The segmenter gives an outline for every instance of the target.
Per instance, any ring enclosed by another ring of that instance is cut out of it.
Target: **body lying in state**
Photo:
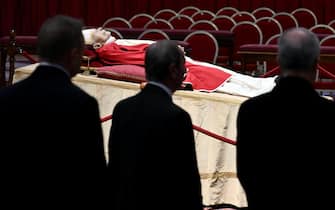
[[[201,91],[210,92],[216,91],[240,96],[251,97],[270,91],[274,86],[276,77],[260,78],[250,76],[238,73],[226,68],[205,62],[197,61],[185,55],[185,66],[187,70],[187,75],[184,81],[186,83],[192,83],[193,89]],[[155,41],[148,40],[124,39],[117,39],[111,35],[108,31],[99,28],[97,29],[89,29],[83,30],[86,45],[92,45],[96,52],[99,58],[105,65],[126,64],[144,65],[144,55],[147,47]]]

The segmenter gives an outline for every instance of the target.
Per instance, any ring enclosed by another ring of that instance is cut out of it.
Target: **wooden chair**
[[[190,17],[186,15],[181,14],[177,14],[179,15],[172,17],[169,21],[174,28],[175,29],[186,29],[190,27],[194,22],[194,20]]]
[[[216,16],[225,15],[230,16],[230,17],[236,13],[240,11],[236,8],[232,7],[224,7],[220,9],[216,12]]]
[[[154,20],[156,19],[152,16],[148,14],[144,13],[141,13],[137,14],[130,18],[129,21],[133,28],[143,28],[145,25],[146,24],[150,21]]]
[[[173,28],[172,24],[168,21],[164,19],[156,19],[154,20],[150,20],[146,25],[145,23],[144,28],[151,29],[173,29]]]
[[[217,16],[212,12],[208,10],[201,10],[197,12],[192,15],[191,17],[194,21],[203,20],[210,20],[214,18],[215,17]]]
[[[275,19],[271,17],[262,17],[258,19],[257,19],[255,23],[261,30],[263,37],[263,43],[264,43],[271,37],[276,34],[280,34],[284,31],[283,30],[280,23]]]
[[[187,29],[194,30],[219,30],[217,26],[212,22],[208,20],[199,20],[195,22]]]
[[[335,46],[335,34],[331,34],[333,35],[329,35],[323,38],[320,42],[320,46]]]
[[[168,35],[163,31],[160,29],[147,29],[140,34],[137,39],[144,40],[151,40],[155,41],[160,40],[168,40],[170,39]]]
[[[152,16],[156,19],[161,19],[168,20],[173,17],[177,15],[178,15],[177,12],[171,9],[162,9],[158,11]]]
[[[187,6],[179,10],[178,14],[186,15],[190,17],[195,13],[200,11],[200,9],[194,6]]]
[[[317,34],[335,34],[335,29],[328,25],[324,24],[317,24],[308,29],[311,31]]]
[[[281,25],[283,30],[284,31],[290,28],[297,27],[299,26],[297,21],[293,15],[289,13],[285,12],[280,12],[278,13],[277,13],[273,16],[272,17],[278,21]]]
[[[308,28],[306,29],[310,28],[315,25],[319,23],[318,22],[316,15],[310,10],[306,8],[298,8],[294,10],[291,13],[296,19],[298,23],[299,26],[301,27]]]
[[[218,43],[216,39],[212,34],[207,31],[202,30],[198,30],[198,31],[191,32],[190,34],[185,37],[184,41],[189,43],[191,48],[190,57],[196,60],[201,61],[209,62],[210,63],[215,64],[218,56],[218,52],[219,48]]]
[[[221,16],[217,16],[210,21],[215,24],[219,30],[226,30],[230,31],[231,28],[235,25],[236,25],[235,19],[234,21],[231,17],[230,17],[226,15],[219,15]]]
[[[256,9],[251,12],[256,19],[258,19],[264,17],[272,17],[275,13],[271,8],[265,7],[260,7]]]
[[[249,44],[262,44],[263,42],[263,38],[261,30],[255,23],[247,21],[243,21],[238,23],[230,30],[235,34],[234,41],[234,54],[233,52],[234,68],[237,70],[244,70],[252,72],[256,69],[256,65],[250,65],[250,67],[246,67],[242,66],[242,60],[241,56],[237,53],[242,45]]]
[[[238,12],[231,16],[232,18],[236,23],[244,21],[255,22],[256,20],[256,19],[253,15],[252,13],[245,11],[242,11]]]

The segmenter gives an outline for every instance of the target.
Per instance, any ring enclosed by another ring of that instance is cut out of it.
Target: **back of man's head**
[[[316,70],[317,63],[319,58],[320,50],[319,41],[314,33],[304,28],[293,28],[286,31],[282,35],[279,40],[279,54],[278,59],[281,70],[283,75],[293,75],[314,74]]]
[[[171,64],[178,66],[180,65],[182,61],[181,57],[181,52],[176,42],[171,40],[160,40],[155,43],[151,44],[146,51],[145,60],[145,65],[146,77],[148,81],[156,81],[161,82],[165,80],[169,75],[170,68]]]
[[[45,61],[52,62],[59,62],[60,59],[73,48],[79,48],[79,49],[83,47],[83,39],[82,30],[83,24],[80,20],[70,17],[62,15],[57,15],[45,21],[41,27],[38,36],[38,53],[40,58]]]

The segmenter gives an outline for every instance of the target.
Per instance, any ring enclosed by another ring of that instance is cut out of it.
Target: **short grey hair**
[[[156,82],[162,81],[168,77],[169,73],[169,68],[172,63],[178,66],[183,62],[183,54],[178,46],[176,41],[170,40],[160,40],[152,44],[147,48],[145,56],[145,65],[146,79],[149,81],[158,81]]]
[[[319,57],[320,53],[320,47],[319,40],[315,34],[305,28],[293,28],[288,30],[283,33],[279,40],[279,64],[283,72],[284,71],[292,71],[299,72],[303,71],[312,70]]]

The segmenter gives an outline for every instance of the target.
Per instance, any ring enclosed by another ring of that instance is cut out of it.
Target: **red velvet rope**
[[[29,52],[28,54],[25,50],[22,50],[21,54],[25,57],[32,63],[37,63],[37,60],[31,56],[30,56]]]
[[[236,145],[236,141],[229,139],[214,133],[200,127],[195,125],[193,125],[193,129],[194,129],[202,133],[217,139],[230,144],[235,145]],[[112,119],[112,115],[107,115],[109,116],[106,116],[102,118],[101,117],[101,122],[104,122]]]

